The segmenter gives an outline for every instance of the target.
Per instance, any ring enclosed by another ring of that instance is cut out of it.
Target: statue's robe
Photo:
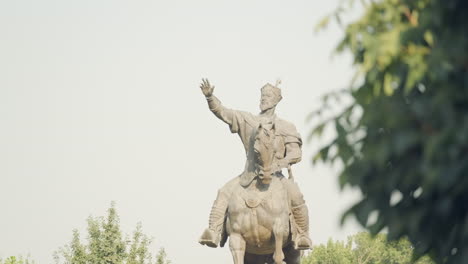
[[[301,148],[302,142],[300,135],[293,124],[279,118],[275,115],[269,118],[262,117],[261,115],[254,115],[248,112],[229,109],[222,106],[215,96],[209,100],[210,109],[215,115],[229,125],[230,131],[238,134],[244,146],[246,157],[246,163],[244,169],[240,176],[240,184],[245,187],[251,183],[255,176],[254,151],[254,144],[256,132],[261,122],[273,122],[275,126],[275,143],[274,143],[276,152],[274,161],[273,162],[273,171],[281,175],[281,168],[277,162],[281,160],[286,156],[286,144],[293,143],[297,143]]]

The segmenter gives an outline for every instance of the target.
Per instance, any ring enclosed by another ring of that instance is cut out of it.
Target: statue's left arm
[[[302,153],[301,146],[300,144],[296,142],[291,142],[293,143],[287,143],[285,146],[286,150],[285,151],[285,157],[279,162],[279,166],[282,168],[288,168],[288,166],[297,163],[301,161],[302,157]]]
[[[302,157],[302,140],[300,135],[297,131],[294,125],[288,122],[281,122],[281,129],[280,133],[284,139],[285,149],[285,153],[284,158],[280,160],[278,164],[280,168],[288,168],[289,165],[295,164],[301,161]]]

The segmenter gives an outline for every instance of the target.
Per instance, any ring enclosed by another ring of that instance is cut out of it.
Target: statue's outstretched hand
[[[213,93],[213,91],[215,87],[211,85],[210,84],[208,80],[209,79],[202,79],[202,84],[201,82],[200,87],[202,91],[205,96],[206,97],[210,97]]]

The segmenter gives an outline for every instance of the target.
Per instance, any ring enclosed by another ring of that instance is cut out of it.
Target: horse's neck
[[[271,182],[268,186],[262,185],[258,179],[259,178],[255,178],[249,185],[245,187],[245,190],[248,192],[254,192],[263,193],[270,192],[274,189],[279,188],[277,187],[282,185],[280,184],[279,186],[278,183],[279,179],[274,176],[273,177]]]

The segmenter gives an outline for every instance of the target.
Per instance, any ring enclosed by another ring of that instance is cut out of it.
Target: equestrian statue
[[[208,102],[209,108],[217,117],[229,125],[231,132],[238,134],[244,146],[246,155],[246,162],[243,172],[223,186],[219,191],[210,213],[209,226],[201,235],[198,243],[211,247],[224,246],[229,236],[230,249],[233,256],[234,264],[283,264],[300,264],[300,250],[311,249],[311,241],[308,234],[309,226],[308,210],[298,186],[294,181],[291,170],[291,165],[300,161],[302,154],[301,148],[302,140],[294,125],[277,117],[275,113],[276,106],[282,98],[281,91],[278,87],[279,81],[276,85],[266,84],[261,89],[260,114],[256,115],[246,112],[225,108],[213,94],[214,88],[207,79],[203,79],[200,87]],[[289,179],[282,175],[282,169],[288,169]]]

